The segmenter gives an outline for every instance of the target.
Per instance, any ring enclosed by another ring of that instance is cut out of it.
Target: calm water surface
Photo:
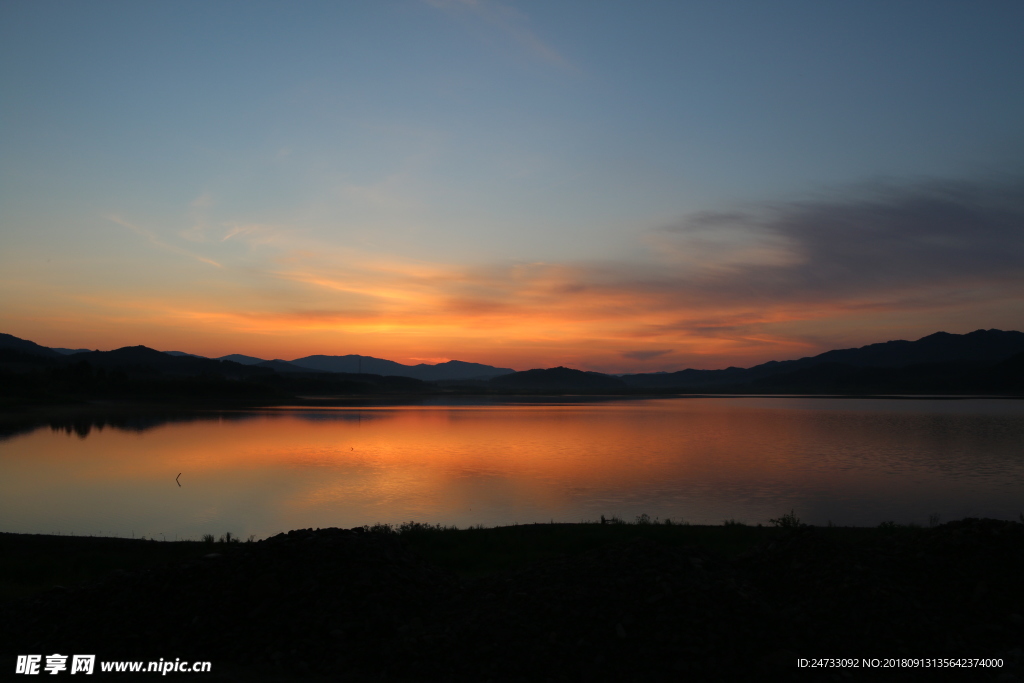
[[[416,521],[460,525],[596,520],[603,514],[631,520],[638,515],[717,524],[728,518],[761,524],[792,509],[803,521],[874,526],[885,520],[926,524],[931,513],[948,520],[972,515],[1016,519],[1024,508],[1024,402],[1007,400],[919,400],[718,398],[641,400],[575,404],[529,404],[266,410],[69,431],[48,427],[0,440],[0,531],[192,538],[206,533],[264,537],[286,529]]]

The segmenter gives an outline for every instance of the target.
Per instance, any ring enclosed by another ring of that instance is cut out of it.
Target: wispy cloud
[[[473,23],[474,28],[488,27],[498,32],[521,51],[540,61],[569,72],[574,72],[578,69],[559,52],[539,37],[529,26],[528,18],[522,12],[494,0],[423,0],[426,4],[448,13],[465,22]]]
[[[641,350],[627,351],[622,353],[622,357],[632,360],[639,360],[644,361],[663,356],[672,352],[672,349],[657,349],[655,350]]]
[[[222,264],[208,258],[185,249],[168,243],[160,239],[154,232],[131,223],[116,215],[107,215],[107,219],[130,230],[138,235],[147,239],[152,245],[164,250],[177,254],[189,257],[199,261],[219,268],[223,268]]]
[[[215,202],[212,194],[208,190],[189,203],[187,215],[191,225],[178,233],[181,238],[194,242],[207,242],[207,232],[210,227],[208,216],[210,209],[214,206]]]
[[[250,247],[276,245],[293,244],[296,237],[297,231],[279,225],[255,223],[233,223],[220,226],[224,233],[219,241],[223,243],[230,241],[243,242]]]

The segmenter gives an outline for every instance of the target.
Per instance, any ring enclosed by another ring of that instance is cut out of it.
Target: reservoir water
[[[989,399],[680,398],[576,403],[572,401],[330,408],[281,408],[242,412],[216,412],[164,420],[150,417],[48,425],[0,439],[0,531],[197,539],[204,534],[265,537],[292,528],[366,525],[411,521],[461,526],[594,520],[613,516],[632,521],[638,515],[715,525],[726,519],[765,524],[791,510],[806,523],[874,526],[884,521],[923,524],[972,516],[1016,519],[1024,510],[1024,401]]]

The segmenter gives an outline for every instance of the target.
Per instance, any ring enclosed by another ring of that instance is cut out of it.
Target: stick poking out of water
[[[176,478],[176,483],[177,483],[180,488],[181,486],[180,481],[177,480],[181,477],[181,473],[179,473]]]

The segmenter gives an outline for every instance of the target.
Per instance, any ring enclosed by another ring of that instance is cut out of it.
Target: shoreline
[[[931,527],[768,527],[629,524],[542,524],[458,530],[416,525],[401,531],[354,529],[295,530],[253,543],[215,543],[0,534],[0,547],[22,546],[21,552],[4,554],[27,562],[27,546],[37,543],[69,567],[91,557],[125,563],[126,552],[144,559],[81,583],[0,601],[8,629],[0,635],[3,652],[95,652],[104,658],[143,660],[169,656],[213,661],[213,673],[258,680],[328,680],[344,673],[351,680],[517,681],[546,676],[565,681],[782,679],[815,680],[814,672],[797,668],[796,659],[823,657],[980,657],[1002,659],[1002,667],[958,670],[956,680],[991,680],[1024,672],[1019,644],[1024,631],[1024,523],[966,519]],[[873,680],[934,680],[935,671],[872,671]],[[157,550],[179,555],[156,559]]]

